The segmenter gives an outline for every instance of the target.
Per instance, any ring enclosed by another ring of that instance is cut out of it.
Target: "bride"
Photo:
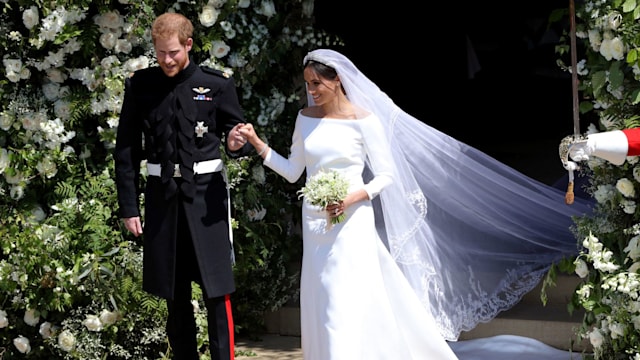
[[[470,349],[450,345],[460,334],[510,308],[539,283],[551,264],[577,252],[577,243],[570,230],[573,217],[590,212],[588,202],[579,199],[570,208],[564,204],[564,193],[533,180],[484,154],[434,129],[403,111],[342,54],[327,48],[311,51],[303,60],[308,105],[298,113],[288,157],[278,154],[259,138],[251,124],[245,124],[241,131],[263,159],[265,165],[294,183],[306,172],[307,181],[320,171],[335,170],[348,179],[350,184],[348,195],[340,202],[320,208],[305,201],[303,205],[303,256],[301,278],[301,341],[304,360],[368,359],[458,359],[451,347],[462,353]],[[334,224],[331,219],[345,215],[347,220]]]

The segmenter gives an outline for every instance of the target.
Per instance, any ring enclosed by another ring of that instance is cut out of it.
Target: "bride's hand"
[[[330,217],[334,218],[339,216],[344,213],[345,206],[343,200],[338,203],[328,205],[325,209],[328,213]]]

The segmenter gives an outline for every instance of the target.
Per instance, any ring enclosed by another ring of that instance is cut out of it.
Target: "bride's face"
[[[337,78],[335,79],[329,79],[321,77],[319,74],[309,67],[306,67],[303,74],[307,90],[312,97],[316,105],[320,105],[325,104],[335,99],[338,94],[341,90],[340,87],[340,83]]]

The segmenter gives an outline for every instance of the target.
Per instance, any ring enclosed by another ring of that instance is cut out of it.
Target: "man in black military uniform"
[[[235,289],[232,267],[233,257],[228,209],[229,199],[220,156],[221,138],[226,135],[226,151],[231,157],[245,155],[253,149],[237,130],[244,121],[233,79],[219,71],[200,67],[189,60],[193,29],[192,23],[183,15],[167,12],[156,19],[152,27],[152,38],[159,66],[137,71],[125,81],[125,93],[117,136],[115,155],[115,168],[120,214],[127,229],[139,237],[143,232],[139,208],[139,182],[141,161],[147,159],[147,177],[144,201],[145,205],[143,286],[146,291],[166,299],[168,307],[167,332],[175,360],[198,360],[197,333],[191,296],[191,281],[197,281],[202,287],[207,310],[211,358],[215,360],[234,360],[234,329],[229,296]]]

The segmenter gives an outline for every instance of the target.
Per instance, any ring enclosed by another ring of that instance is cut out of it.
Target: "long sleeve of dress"
[[[389,146],[382,127],[377,118],[371,118],[376,121],[366,121],[361,128],[363,135],[368,162],[372,168],[373,178],[365,184],[364,189],[369,196],[369,199],[372,199],[379,195],[382,190],[393,182],[393,165]]]
[[[268,153],[264,160],[264,165],[270,168],[282,176],[288,181],[292,183],[296,182],[302,174],[305,168],[304,144],[299,127],[299,117],[296,122],[292,136],[292,144],[290,148],[290,153],[287,159],[272,149]]]

